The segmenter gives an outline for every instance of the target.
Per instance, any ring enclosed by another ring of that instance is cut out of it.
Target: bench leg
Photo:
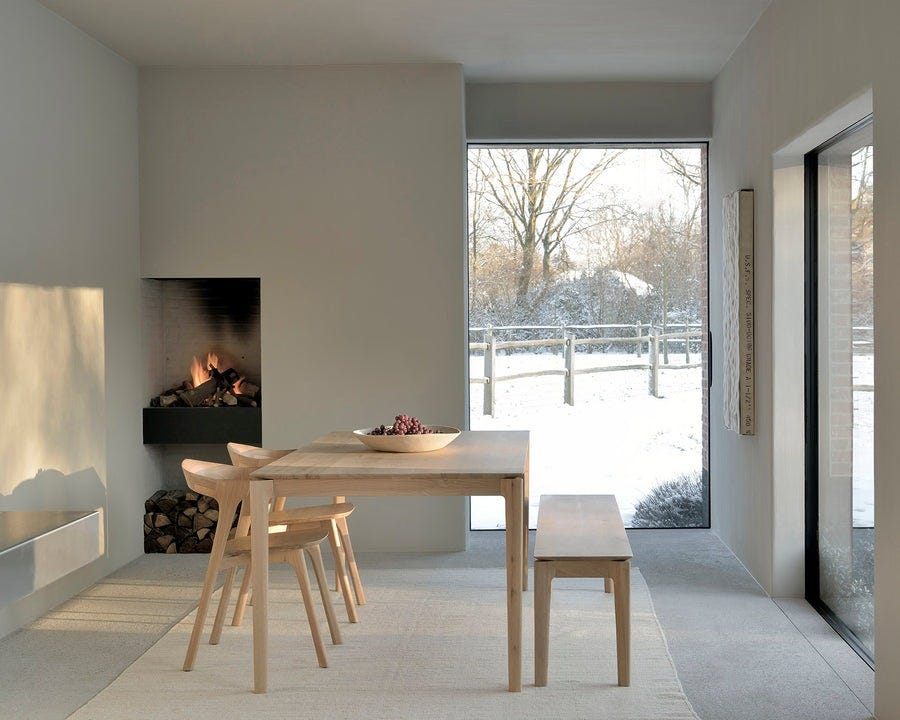
[[[618,673],[618,685],[625,687],[630,686],[630,560],[616,562],[616,569],[613,580],[615,587],[614,599],[616,628],[616,638]]]
[[[552,561],[534,560],[534,627],[535,649],[535,685],[539,687],[547,686],[548,681],[549,635],[551,592],[551,585],[554,574]]]

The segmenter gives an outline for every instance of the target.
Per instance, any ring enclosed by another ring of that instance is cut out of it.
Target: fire
[[[210,368],[214,368],[218,369],[219,363],[219,357],[214,353],[208,353],[205,365],[195,356],[193,357],[190,370],[192,382],[192,386],[195,388],[207,381],[211,378]]]

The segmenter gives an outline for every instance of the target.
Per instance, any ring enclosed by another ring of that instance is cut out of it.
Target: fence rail
[[[483,342],[469,342],[469,351],[484,351],[484,376],[470,376],[470,383],[484,385],[484,414],[493,416],[496,408],[495,388],[498,383],[535,377],[560,376],[564,378],[563,399],[566,404],[575,405],[575,376],[588,374],[639,370],[648,371],[648,391],[655,397],[660,397],[659,369],[672,370],[702,368],[702,363],[690,363],[690,350],[693,342],[699,347],[702,341],[702,331],[700,323],[682,323],[671,325],[663,332],[659,327],[645,323],[630,324],[568,325],[534,325],[479,327],[470,328],[470,333],[483,333]],[[496,375],[496,350],[515,350],[528,348],[563,348],[564,368],[545,369],[502,375]],[[635,357],[643,357],[645,345],[648,355],[647,363],[581,368],[575,366],[575,348],[615,345],[635,345]],[[870,326],[855,326],[853,330],[853,348],[856,353],[870,353],[874,343],[874,328]],[[554,331],[562,337],[545,339],[509,340],[497,341],[493,335],[497,331],[510,332]],[[577,337],[577,331],[625,330],[634,330],[634,335],[619,334],[607,337]],[[669,343],[683,346],[685,363],[674,365],[669,363]],[[874,392],[874,385],[860,384],[853,387],[854,392]],[[668,332],[673,326],[684,330]]]
[[[682,332],[664,332],[652,325],[637,323],[582,326],[505,326],[489,328],[471,328],[470,332],[483,332],[483,342],[469,342],[469,350],[484,352],[484,377],[470,376],[470,383],[484,385],[483,414],[494,416],[496,405],[496,387],[498,383],[536,377],[563,376],[563,399],[566,404],[575,405],[575,379],[577,375],[634,370],[648,371],[648,391],[655,397],[660,397],[659,371],[661,366],[671,369],[691,369],[701,367],[700,363],[690,363],[691,344],[702,342],[702,333],[697,324],[681,324]],[[498,350],[514,350],[528,348],[563,348],[564,367],[543,369],[502,375],[496,373],[496,354]],[[646,344],[649,362],[623,365],[577,368],[575,364],[575,348],[614,344],[635,345],[635,356],[641,358]],[[493,334],[498,331],[528,331],[551,330],[561,334],[562,338],[514,340],[497,340]],[[618,330],[631,329],[636,333],[631,336],[617,335],[606,337],[576,337],[576,331]],[[683,344],[685,363],[677,365],[669,365],[669,342]]]

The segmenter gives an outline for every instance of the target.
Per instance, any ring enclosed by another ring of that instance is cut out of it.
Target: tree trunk
[[[519,274],[517,281],[517,305],[521,308],[526,307],[534,265],[534,260],[537,238],[537,220],[536,195],[539,190],[538,183],[538,166],[539,162],[536,149],[530,148],[527,152],[527,178],[524,190],[526,197],[527,208],[526,223],[522,233],[521,244],[522,253]]]
[[[526,237],[526,242],[522,248],[521,262],[517,279],[516,288],[516,303],[519,308],[524,308],[527,302],[530,286],[534,263],[534,242],[528,243]]]

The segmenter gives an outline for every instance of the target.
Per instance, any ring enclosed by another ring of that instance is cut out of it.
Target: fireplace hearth
[[[254,278],[150,279],[144,281],[144,320],[147,366],[146,387],[149,407],[143,409],[144,443],[181,445],[222,444],[230,441],[256,443],[261,441],[260,281]]]

